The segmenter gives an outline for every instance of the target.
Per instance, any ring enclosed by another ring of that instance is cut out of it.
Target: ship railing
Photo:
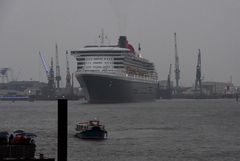
[[[157,80],[157,79],[158,78],[153,75],[143,75],[129,74],[125,73],[125,74],[127,77],[131,77],[135,79],[139,79],[143,80],[141,79],[146,80],[154,80],[152,81]]]
[[[157,77],[154,75],[150,75],[148,76],[144,75],[130,74],[125,71],[113,70],[104,71],[98,70],[83,70],[79,71],[79,72],[87,74],[93,74],[91,73],[98,74],[102,74],[104,73],[106,75],[112,75],[124,77],[140,80],[149,81],[157,81]]]

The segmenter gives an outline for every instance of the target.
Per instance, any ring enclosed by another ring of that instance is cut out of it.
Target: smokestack
[[[121,36],[119,37],[118,46],[121,48],[127,48],[127,43],[128,45],[127,41],[127,37],[125,36]]]

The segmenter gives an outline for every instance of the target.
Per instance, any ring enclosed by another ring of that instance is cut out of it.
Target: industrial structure
[[[166,98],[170,99],[172,96],[172,91],[171,78],[171,65],[173,64],[170,64],[168,76],[167,83],[167,88],[168,86]]]
[[[176,82],[175,91],[178,95],[180,91],[179,85],[180,75],[179,60],[177,49],[177,42],[176,33],[174,33],[174,40],[175,44],[174,42],[175,46],[175,76]]]
[[[49,72],[48,85],[49,88],[48,89],[51,95],[55,95],[55,87],[56,89],[54,78],[54,70],[53,61],[53,57],[51,57],[51,64]]]
[[[173,86],[173,82],[171,80],[171,63],[170,66],[168,76],[166,80],[164,80],[158,81],[157,96],[158,100],[159,98],[166,99],[171,99],[172,97]]]
[[[51,96],[52,98],[55,94],[55,86],[54,77],[53,62],[53,58],[51,58],[51,63],[50,70],[46,62],[41,53],[40,51],[39,53],[40,57],[45,71],[48,81],[48,85],[47,87],[44,91],[45,95],[50,98]]]
[[[230,96],[232,95],[233,97],[235,93],[238,92],[236,87],[234,87],[233,83],[229,82],[217,82],[205,81],[207,82],[202,82],[202,93],[204,93],[206,95],[217,95]]]
[[[70,89],[72,89],[71,82],[71,77],[69,64],[68,51],[66,51],[66,87],[65,85],[66,91],[69,95],[72,90]]]
[[[0,68],[0,72],[1,82],[3,83],[7,83],[9,81],[8,78],[8,70],[9,72],[10,68]]]
[[[170,65],[169,72],[167,81],[168,83],[168,88],[170,92],[171,90],[171,63]]]
[[[55,52],[56,56],[55,54],[56,58],[56,84],[57,82],[56,87],[58,90],[60,87],[60,83],[61,79],[60,72],[59,60],[58,55],[58,47],[56,43],[56,50],[55,48],[56,52],[55,50],[56,54]]]

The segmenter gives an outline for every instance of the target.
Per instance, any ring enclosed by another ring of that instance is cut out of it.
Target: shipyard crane
[[[176,33],[174,33],[175,48],[175,72],[176,86],[176,92],[179,93],[179,86],[180,74],[179,63],[179,59],[177,51],[177,44]]]
[[[167,83],[167,89],[166,96],[165,96],[167,99],[171,99],[172,95],[171,81],[171,67],[172,69],[171,65],[172,64],[170,64],[168,76]]]
[[[171,63],[170,65],[169,72],[167,82],[168,89],[171,90]]]
[[[51,57],[51,64],[49,72],[49,87],[50,89],[55,91],[55,87],[54,76],[54,72],[53,68],[54,70],[53,63],[53,57]]]
[[[39,55],[41,59],[42,64],[46,73],[47,79],[49,76],[49,68],[41,53],[39,50]]]
[[[66,89],[70,89],[71,87],[71,77],[69,65],[68,51],[66,51],[66,73],[67,71],[66,76]]]
[[[58,53],[58,47],[56,43],[56,54],[55,52],[56,56],[55,54],[56,58],[56,77],[57,89],[61,88],[60,87],[60,83],[61,79],[60,72],[59,62]]]
[[[40,51],[39,53],[41,60],[43,66],[46,73],[47,78],[48,80],[48,84],[47,95],[52,96],[55,94],[55,87],[54,78],[53,63],[53,58],[51,58],[51,63],[50,70],[46,62],[41,53]]]
[[[196,75],[195,86],[195,90],[196,94],[198,92],[200,92],[201,95],[202,93],[202,89],[201,74],[201,52],[199,48],[198,52],[198,56],[196,70]]]

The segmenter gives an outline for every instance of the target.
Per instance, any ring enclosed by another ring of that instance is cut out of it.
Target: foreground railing
[[[37,147],[33,144],[29,145],[0,145],[0,161],[1,159],[2,158],[34,158],[35,154],[35,147]]]

